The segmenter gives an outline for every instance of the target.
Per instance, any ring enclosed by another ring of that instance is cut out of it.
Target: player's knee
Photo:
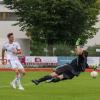
[[[52,73],[51,74],[52,77],[57,77],[59,75],[54,72]]]
[[[19,73],[19,70],[18,69],[14,69],[15,73]]]
[[[24,75],[22,76],[26,75],[26,72],[25,71],[21,73]]]
[[[20,72],[24,75],[22,76],[26,75],[26,74],[25,70],[23,70]]]
[[[65,79],[64,78],[64,76],[62,75],[56,77],[59,78],[61,80]]]

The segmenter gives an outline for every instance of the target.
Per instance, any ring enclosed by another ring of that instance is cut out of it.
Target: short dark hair
[[[8,33],[7,36],[8,38],[14,34],[12,33]]]
[[[88,56],[88,52],[85,50],[83,50],[82,55],[84,55],[86,58]]]

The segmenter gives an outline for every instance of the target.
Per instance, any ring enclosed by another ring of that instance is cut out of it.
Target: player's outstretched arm
[[[13,53],[16,54],[20,54],[21,55],[22,54],[22,50],[20,49],[13,49]]]
[[[2,49],[2,64],[5,64],[4,58],[5,56],[5,51],[6,50]]]
[[[22,55],[22,50],[19,43],[16,42],[16,44],[15,42],[16,48],[13,49],[13,53],[17,55]]]
[[[80,47],[80,43],[81,39],[79,37],[78,40],[76,42],[76,49],[75,50],[77,55],[81,55],[83,51],[84,50]]]

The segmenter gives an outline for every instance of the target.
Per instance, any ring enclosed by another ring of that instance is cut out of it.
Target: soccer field
[[[58,83],[43,83],[37,86],[33,85],[30,80],[35,79],[44,75],[48,73],[44,72],[28,72],[26,76],[24,77],[22,82],[23,82],[25,89],[25,91],[13,90],[10,86],[9,84],[10,82],[14,77],[14,73],[12,72],[0,72],[0,99],[3,100],[100,100],[99,95],[100,97],[100,77],[95,78],[97,79],[92,79],[89,74],[90,73],[82,73],[80,76],[80,77],[75,78],[72,80],[63,81]]]

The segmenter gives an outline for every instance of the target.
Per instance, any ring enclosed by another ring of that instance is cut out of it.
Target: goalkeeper
[[[80,73],[85,71],[86,68],[88,68],[87,60],[88,52],[87,51],[82,49],[79,45],[80,45],[80,41],[82,40],[78,39],[76,42],[76,45],[75,52],[77,56],[75,59],[74,58],[70,64],[66,64],[56,68],[54,72],[53,72],[49,75],[47,75],[43,77],[36,80],[32,80],[33,83],[37,85],[42,82],[46,81],[51,82],[59,82],[59,81],[71,79],[76,76],[79,76]]]

